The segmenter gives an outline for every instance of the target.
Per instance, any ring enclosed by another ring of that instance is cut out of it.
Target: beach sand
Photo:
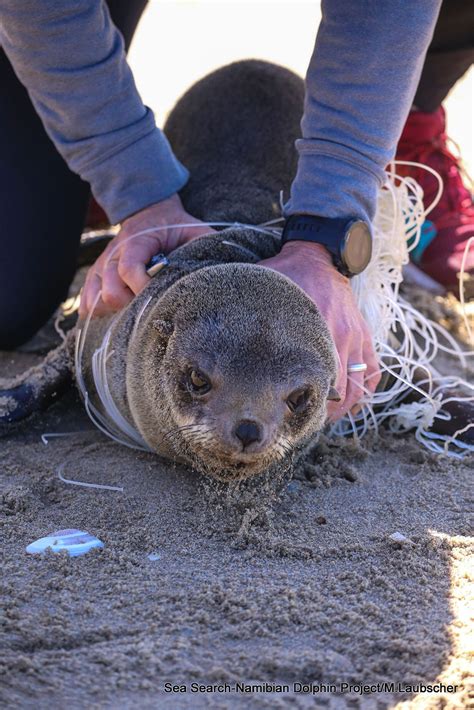
[[[0,706],[4,708],[227,708],[437,708],[447,710],[472,706],[472,524],[472,458],[463,462],[429,454],[410,435],[353,441],[320,441],[296,469],[294,479],[277,495],[270,486],[218,492],[194,473],[113,443],[93,428],[73,390],[46,412],[0,433]],[[219,65],[244,56],[256,56],[286,64],[304,74],[319,18],[319,3],[223,3],[165,3],[152,2],[132,50],[131,62],[144,98],[157,112],[160,123],[178,95],[197,78]],[[100,537],[106,547],[75,559],[63,554],[27,555],[24,547],[34,540],[62,528],[79,528]],[[473,72],[447,102],[454,108],[449,121],[472,166]],[[20,372],[34,361],[34,356],[2,353],[0,357],[0,377]],[[124,487],[122,492],[83,488],[60,482],[56,471],[63,464],[66,478]],[[231,689],[237,683],[290,685],[290,691],[241,693]],[[357,689],[341,694],[341,684],[379,683],[395,684],[385,692],[360,695]],[[399,688],[439,682],[458,687],[455,693],[398,692]],[[229,684],[230,692],[191,693],[192,683]],[[293,692],[293,683],[337,686],[328,692],[315,689],[315,695]],[[70,437],[52,438],[46,447],[40,439],[44,432],[73,432]],[[165,693],[165,682],[187,685],[187,693]],[[390,538],[396,531],[407,539],[399,543]],[[445,307],[437,313],[449,325]],[[270,11],[271,32],[265,24]]]
[[[463,462],[429,454],[410,436],[396,437],[386,434],[362,441],[321,439],[297,466],[293,480],[279,493],[270,485],[217,489],[192,472],[118,445],[93,429],[74,390],[46,412],[2,433],[0,476],[1,581],[0,706],[8,708],[198,708],[203,707],[468,708],[472,666],[469,657],[469,576],[472,572],[472,482],[473,460]],[[105,548],[71,559],[66,554],[26,555],[26,544],[64,527],[86,530],[105,542]],[[59,481],[56,469],[63,463],[65,478],[124,487],[123,492],[82,488]],[[393,689],[361,696],[356,690],[341,694],[341,684],[385,683],[394,683]],[[438,682],[458,686],[455,693],[396,692],[408,686]],[[289,685],[290,692],[233,692],[234,683]],[[0,372],[21,370],[33,356],[2,354]],[[191,693],[191,683],[230,684],[230,692]],[[293,693],[293,683],[336,686],[331,692]],[[165,693],[164,683],[186,684],[187,693]],[[74,433],[42,443],[41,433]],[[397,531],[408,539],[398,543],[389,537]]]

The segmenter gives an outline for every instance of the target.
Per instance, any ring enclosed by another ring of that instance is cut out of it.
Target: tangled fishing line
[[[466,358],[474,355],[473,351],[465,352],[445,328],[424,316],[400,295],[399,288],[403,278],[402,269],[409,261],[409,253],[419,244],[423,222],[440,199],[443,188],[442,180],[435,171],[425,165],[397,160],[401,164],[422,168],[433,174],[439,181],[438,193],[430,206],[423,207],[423,191],[416,181],[409,177],[403,178],[395,174],[393,166],[388,174],[385,187],[380,191],[374,223],[373,257],[367,269],[352,280],[352,286],[360,309],[370,329],[381,370],[390,384],[372,394],[367,392],[360,411],[356,416],[349,414],[332,427],[332,433],[340,435],[352,434],[361,437],[370,430],[376,430],[383,421],[393,434],[414,430],[417,440],[432,451],[461,458],[474,447],[458,440],[458,436],[474,426],[474,421],[450,436],[429,431],[436,419],[449,419],[450,415],[442,407],[450,402],[474,401],[474,386],[458,377],[440,375],[433,362],[439,353],[445,353],[455,358],[461,368],[466,368]],[[417,400],[406,404],[407,390],[417,391]],[[463,268],[460,275],[462,306],[463,302]],[[471,245],[467,243],[463,264]],[[466,317],[466,327],[469,333],[469,325]]]
[[[371,394],[367,389],[359,412],[355,415],[349,413],[330,428],[333,435],[362,437],[369,431],[377,431],[382,422],[393,434],[414,430],[417,440],[430,450],[459,458],[474,450],[474,446],[460,441],[458,436],[474,426],[474,421],[450,436],[429,431],[436,419],[449,419],[450,415],[442,407],[449,402],[474,401],[474,386],[459,377],[440,375],[433,363],[438,354],[444,353],[454,357],[461,368],[466,368],[466,358],[474,355],[474,351],[465,352],[442,326],[421,314],[402,297],[399,290],[403,278],[402,269],[409,261],[409,254],[420,242],[422,226],[428,213],[434,208],[442,193],[442,179],[429,167],[415,163],[403,163],[426,169],[439,180],[438,195],[429,207],[423,207],[423,191],[413,178],[396,176],[393,165],[388,172],[386,184],[380,191],[373,228],[374,234],[372,259],[365,271],[350,281],[359,307],[369,327],[384,380],[384,389]],[[91,401],[82,373],[82,357],[90,322],[100,298],[99,293],[77,338],[75,360],[77,381],[90,417],[97,427],[114,440],[128,447],[145,451],[152,451],[139,433],[121,414],[111,394],[107,377],[107,362],[112,353],[109,349],[113,318],[100,346],[92,355],[92,377],[103,411],[99,410]],[[239,223],[215,222],[205,223],[210,227],[230,227],[234,229],[250,229],[273,238],[281,235],[280,218],[257,226]],[[140,231],[130,236],[129,240],[171,228],[196,227],[203,223],[169,225]],[[151,296],[144,304],[135,322],[132,338],[150,301]],[[416,401],[406,402],[409,390],[417,392]],[[463,306],[463,275],[461,269],[461,302]],[[472,241],[465,247],[464,264]],[[109,253],[109,260],[119,247]]]

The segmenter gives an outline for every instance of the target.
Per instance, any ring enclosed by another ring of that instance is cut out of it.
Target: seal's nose
[[[256,422],[249,420],[242,420],[237,426],[234,432],[235,436],[241,441],[244,448],[255,442],[259,442],[261,439],[261,431],[259,426]]]

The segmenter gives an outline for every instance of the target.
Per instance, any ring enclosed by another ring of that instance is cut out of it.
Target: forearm
[[[101,0],[3,0],[0,11],[0,41],[20,81],[24,84],[48,134],[71,169],[91,184],[93,193],[112,221],[116,222],[145,207],[169,196],[181,188],[189,174],[174,156],[164,135],[157,129],[152,112],[144,106],[136,89],[131,71],[126,61],[122,37],[111,21],[106,4]]]
[[[306,80],[306,94],[301,139],[296,142],[299,154],[298,171],[292,186],[291,197],[285,208],[285,214],[306,213],[330,217],[357,216],[370,221],[374,216],[378,188],[383,184],[386,166],[394,156],[397,143],[410,108],[442,0],[419,0],[415,3],[404,0],[322,0],[323,16]]]

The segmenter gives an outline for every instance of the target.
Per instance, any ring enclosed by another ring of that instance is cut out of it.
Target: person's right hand
[[[328,417],[335,422],[356,406],[364,395],[364,387],[370,392],[374,392],[381,376],[369,329],[357,306],[348,278],[341,275],[334,266],[327,250],[322,245],[299,241],[288,241],[275,257],[261,261],[259,265],[271,268],[288,277],[304,290],[316,305],[325,319],[334,341],[339,361],[338,373],[335,386],[341,401],[328,401]],[[348,364],[367,363],[367,371],[348,373]]]
[[[94,315],[99,316],[119,310],[125,306],[149,283],[150,279],[146,272],[146,265],[154,254],[162,252],[166,254],[187,242],[214,231],[186,212],[178,195],[175,195],[144,209],[125,220],[118,235],[114,238],[89,270],[82,292],[79,312],[81,317],[85,317],[92,308],[100,292],[100,297],[94,310]],[[197,224],[190,227],[161,229],[130,239],[131,235],[142,231],[174,224]]]

